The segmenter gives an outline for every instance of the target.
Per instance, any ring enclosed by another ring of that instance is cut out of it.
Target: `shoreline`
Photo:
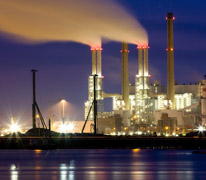
[[[144,149],[202,149],[206,149],[206,137],[201,137],[197,138],[191,137],[153,137],[137,136],[139,137],[133,136],[97,136],[99,135],[93,136],[77,136],[73,135],[73,136],[50,137],[0,137],[0,149],[137,149],[135,148]]]

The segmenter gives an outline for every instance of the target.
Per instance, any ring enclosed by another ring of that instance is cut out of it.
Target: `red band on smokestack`
[[[137,46],[137,49],[142,49],[151,48],[147,45],[143,46]]]
[[[99,51],[100,49],[100,51],[104,50],[100,47],[91,47],[91,49],[89,50],[93,51],[91,50],[95,50]]]
[[[123,50],[125,51],[122,50],[119,52],[123,53],[121,52],[129,53],[129,50]]]

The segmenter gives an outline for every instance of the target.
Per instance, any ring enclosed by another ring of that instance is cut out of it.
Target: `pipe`
[[[128,110],[129,110],[129,82],[128,65],[128,44],[126,43],[122,43],[122,51],[121,49],[122,55],[122,99],[124,100],[125,104],[125,109]]]
[[[103,97],[106,98],[119,97],[120,97],[120,94],[114,93],[107,93],[103,92]]]
[[[175,93],[174,70],[174,54],[173,37],[173,19],[174,21],[173,13],[168,13],[167,16],[167,49],[167,96],[170,101],[171,99],[172,105],[172,109],[176,108],[175,107],[175,99],[174,97]]]

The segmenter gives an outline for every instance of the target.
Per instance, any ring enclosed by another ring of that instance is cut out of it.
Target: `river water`
[[[111,179],[116,180],[170,180],[178,180],[182,179],[187,180],[195,180],[206,179],[206,154],[192,154],[192,150],[141,150],[137,149],[131,150],[101,150],[94,149],[90,150],[0,150],[0,180],[77,180],[107,180]]]

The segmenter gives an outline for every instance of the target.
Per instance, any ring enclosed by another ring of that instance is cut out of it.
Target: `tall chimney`
[[[122,51],[121,49],[122,55],[122,97],[125,103],[125,109],[128,110],[129,110],[129,82],[128,65],[128,44],[123,42],[122,45]]]
[[[95,75],[97,73],[96,66],[96,49],[94,48],[91,49],[92,53],[92,75]]]
[[[148,77],[149,73],[148,75],[148,48],[150,47],[147,46],[145,47],[144,48],[144,76]]]
[[[146,98],[148,96],[148,92],[149,86],[148,87],[149,81],[148,83],[149,79],[148,66],[148,48],[150,47],[146,46],[145,48],[144,46],[144,94]]]
[[[138,47],[138,73],[139,77],[143,76],[143,54],[142,47]]]
[[[173,110],[175,107],[175,100],[174,96],[175,92],[174,77],[174,54],[173,37],[173,21],[175,18],[173,17],[173,13],[168,13],[167,16],[166,21],[167,19],[167,96],[170,101],[171,99],[172,105]]]
[[[101,54],[102,48],[98,48],[97,51],[97,74],[100,78],[102,75],[102,68],[101,64],[102,64]]]

